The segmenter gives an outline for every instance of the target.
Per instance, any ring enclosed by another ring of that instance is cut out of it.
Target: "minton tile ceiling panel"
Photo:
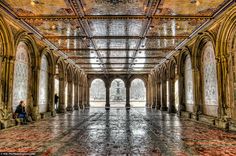
[[[93,36],[127,36],[137,36],[141,35],[142,29],[144,25],[145,25],[147,21],[145,20],[90,20],[89,22]]]
[[[49,36],[84,36],[85,34],[83,30],[81,28],[79,24],[78,20],[52,20],[34,19],[26,19],[27,24],[28,23],[41,33],[42,35]]]
[[[207,16],[211,16],[226,0],[164,0],[160,6],[159,9],[156,14],[159,15],[159,14],[164,15],[190,15]]]
[[[95,43],[99,49],[110,48],[125,49],[125,48],[132,49],[136,48],[139,40],[137,39],[94,39]]]
[[[147,36],[184,36],[184,35],[188,36],[197,28],[203,23],[207,20],[203,19],[197,19],[179,20],[173,19],[171,20],[153,20],[151,25],[151,29],[149,29]]]
[[[81,0],[82,4],[85,9],[84,10],[86,14],[93,15],[125,15],[129,14],[136,15],[144,15],[147,8],[148,2],[147,0]]]
[[[6,1],[13,10],[17,15],[22,16],[49,15],[73,15],[75,14],[72,9],[71,5],[68,0],[3,0]]]

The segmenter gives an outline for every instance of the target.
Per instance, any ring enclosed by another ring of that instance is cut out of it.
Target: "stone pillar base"
[[[176,113],[176,109],[175,108],[172,104],[168,109],[168,113]]]
[[[56,111],[54,109],[51,113],[52,118],[53,117],[56,116]]]
[[[79,106],[75,105],[77,106],[74,106],[74,110],[79,110]]]
[[[106,110],[110,110],[110,107],[106,106],[105,109]]]
[[[73,111],[73,107],[67,107],[66,110],[69,111]]]
[[[166,107],[161,107],[160,110],[163,111],[167,111],[169,109]]]
[[[161,106],[157,104],[156,107],[157,110],[160,110]]]
[[[59,109],[58,112],[59,113],[65,113],[66,111],[64,108],[63,109]]]
[[[229,130],[230,126],[230,122],[229,121],[225,121],[225,120],[220,119],[215,121],[215,125],[219,128],[227,130]]]

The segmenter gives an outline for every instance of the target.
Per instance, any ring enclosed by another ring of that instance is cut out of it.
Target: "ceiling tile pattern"
[[[176,50],[179,45],[208,20],[213,16],[215,12],[229,0],[55,0],[2,0],[0,2],[6,6],[15,13],[18,18],[26,22],[47,40],[57,47],[62,52],[66,55],[86,72],[89,73],[114,74],[125,73],[129,74],[134,73],[148,73],[157,65],[162,61],[165,60],[167,55]]]

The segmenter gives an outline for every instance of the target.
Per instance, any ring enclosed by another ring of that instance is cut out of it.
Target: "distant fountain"
[[[114,81],[116,82],[116,85],[115,90],[116,90],[113,101],[122,101],[123,99],[121,93],[121,84],[120,83],[122,82],[118,81]]]

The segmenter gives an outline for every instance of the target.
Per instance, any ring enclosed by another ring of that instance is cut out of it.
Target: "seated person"
[[[27,124],[28,121],[29,123],[28,116],[26,110],[26,103],[24,101],[20,101],[19,105],[16,107],[15,114],[16,119],[20,119],[21,124]],[[17,122],[19,122],[18,120]]]

